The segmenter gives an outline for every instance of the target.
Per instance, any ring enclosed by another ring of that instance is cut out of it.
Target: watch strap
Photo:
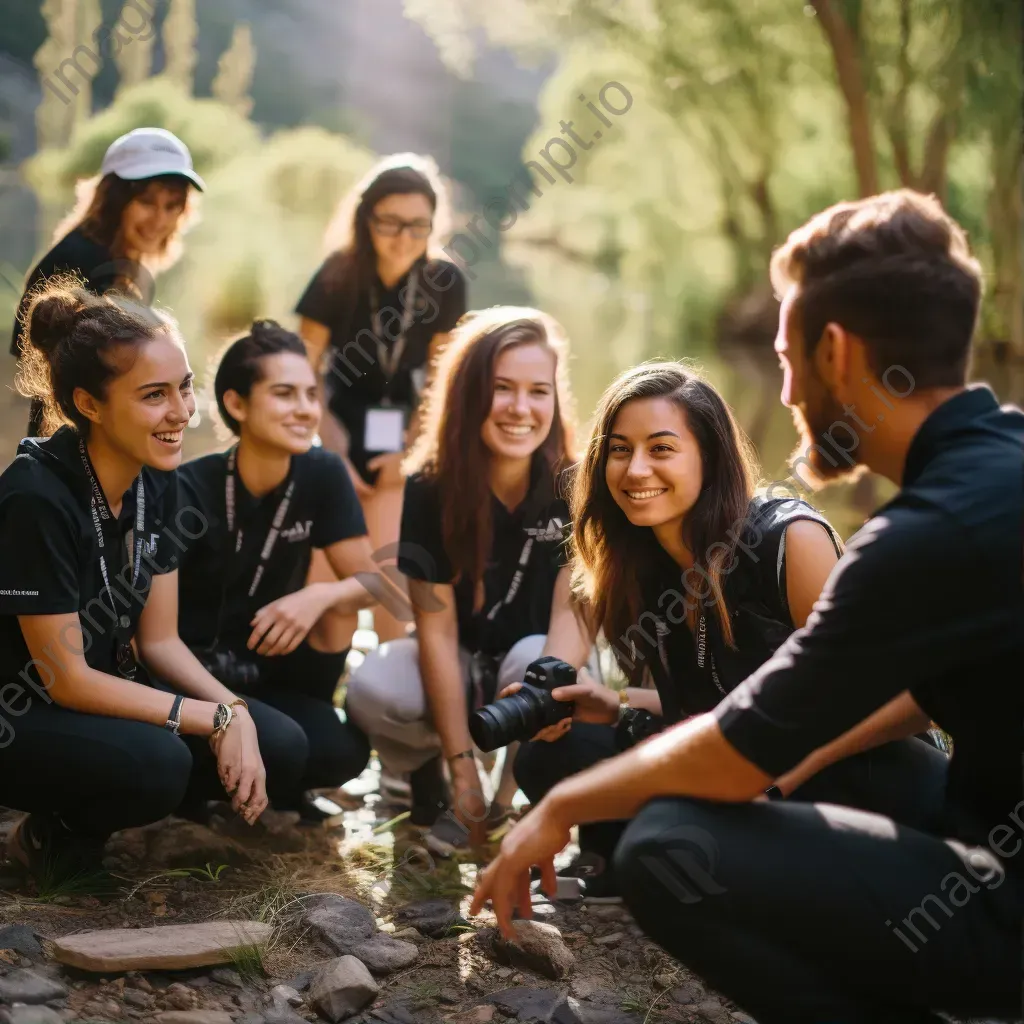
[[[184,696],[177,694],[172,705],[171,709],[164,727],[176,735],[180,735],[180,719]]]

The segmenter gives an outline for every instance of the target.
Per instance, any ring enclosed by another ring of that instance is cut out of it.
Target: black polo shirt
[[[56,274],[74,272],[83,278],[87,289],[99,295],[113,288],[121,277],[130,278],[139,287],[143,300],[149,302],[152,298],[152,280],[139,263],[124,259],[116,259],[110,249],[89,237],[79,228],[74,228],[41,258],[28,277],[12,332],[10,351],[12,355],[19,356],[20,319],[27,307],[32,290],[44,280]]]
[[[183,547],[190,543],[187,534],[198,532],[194,521],[177,516],[177,490],[175,474],[144,468],[141,475],[145,493],[144,552],[135,587],[128,564],[126,534],[135,527],[136,483],[125,492],[118,520],[101,521],[110,588],[107,592],[100,566],[100,549],[91,511],[91,486],[80,456],[78,432],[65,426],[51,437],[22,440],[16,457],[0,476],[0,681],[16,680],[31,660],[17,620],[17,615],[48,615],[78,612],[82,629],[63,638],[69,650],[84,654],[87,663],[96,670],[116,675],[114,615],[128,617],[127,633],[133,636],[150,588],[151,576],[176,569]],[[30,666],[31,679],[49,684],[49,666]],[[60,649],[51,652],[55,665],[61,661]]]
[[[418,399],[415,374],[425,370],[430,342],[435,334],[450,332],[466,310],[466,282],[458,267],[447,261],[422,259],[389,289],[376,281],[384,347],[390,355],[407,298],[410,275],[415,268],[419,275],[412,321],[406,334],[406,344],[393,379],[387,381],[379,359],[377,341],[373,330],[370,294],[357,294],[353,308],[346,300],[343,283],[339,281],[339,256],[329,257],[311,281],[296,306],[296,313],[330,328],[330,363],[325,379],[328,386],[329,407],[350,433],[350,458],[363,473],[367,454],[364,443],[366,409],[380,404],[386,394],[393,404],[410,410]]]
[[[722,701],[715,712],[726,738],[748,759],[775,777],[786,772],[812,751],[838,737],[905,689],[955,741],[946,797],[948,831],[972,842],[984,842],[995,824],[1014,825],[1010,815],[1022,797],[1021,757],[1024,746],[1024,596],[1022,590],[1024,519],[1024,412],[1009,406],[1000,408],[988,387],[974,386],[943,403],[927,418],[912,441],[906,460],[902,490],[851,539],[805,628],[794,633],[773,658]]]
[[[567,564],[567,539],[571,528],[567,502],[560,495],[544,496],[551,491],[536,477],[530,496],[512,512],[491,493],[493,535],[490,558],[483,579],[485,597],[481,611],[474,613],[474,586],[468,579],[460,579],[454,586],[460,647],[493,655],[505,654],[523,636],[548,633],[555,581],[561,568]],[[408,578],[437,583],[453,583],[455,574],[443,543],[440,500],[436,481],[414,474],[405,483],[398,567]],[[508,604],[503,603],[492,621],[487,621],[487,612],[507,597],[527,540],[532,540],[529,556],[519,588]]]
[[[760,496],[752,498],[743,521],[732,528],[738,542],[727,564],[723,585],[733,636],[731,645],[726,642],[714,605],[696,609],[694,635],[685,618],[688,606],[696,605],[708,589],[703,577],[685,577],[679,566],[649,533],[650,551],[639,571],[646,613],[630,635],[615,644],[621,655],[632,656],[631,647],[650,667],[667,724],[713,709],[725,695],[763,664],[794,630],[786,589],[786,531],[792,523],[803,519],[819,523],[831,534],[838,553],[841,548],[838,536],[822,513],[800,499],[766,499]]]
[[[345,539],[367,535],[364,518],[350,478],[339,456],[316,446],[303,454],[292,457],[288,476],[276,489],[258,498],[248,493],[236,471],[236,527],[242,528],[243,546],[236,556],[233,536],[228,536],[226,514],[227,452],[210,454],[185,463],[178,471],[181,506],[196,508],[210,526],[200,541],[189,548],[179,574],[179,633],[191,648],[207,649],[216,641],[219,648],[243,653],[252,631],[251,620],[260,607],[304,587],[313,549],[323,549]],[[254,594],[248,595],[275,517],[292,479],[296,485],[278,535]]]

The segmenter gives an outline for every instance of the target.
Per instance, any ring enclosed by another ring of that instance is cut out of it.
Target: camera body
[[[514,742],[529,740],[540,730],[573,715],[574,702],[555,700],[550,694],[556,688],[573,685],[576,681],[576,670],[566,662],[551,656],[545,656],[529,664],[525,672],[521,687],[516,693],[484,706],[470,715],[469,729],[475,744],[485,752],[495,750]]]
[[[211,652],[203,652],[197,655],[204,668],[219,681],[232,690],[244,690],[255,686],[259,679],[259,665],[241,660],[231,650],[216,650]]]

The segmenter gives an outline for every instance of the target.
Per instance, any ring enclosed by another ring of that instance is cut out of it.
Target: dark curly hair
[[[69,423],[88,436],[90,422],[76,407],[73,396],[76,388],[81,388],[100,401],[105,400],[108,382],[120,374],[114,350],[135,345],[166,334],[181,344],[176,325],[167,315],[114,293],[98,296],[87,290],[81,278],[75,275],[62,275],[49,278],[32,293],[23,318],[23,353],[16,384],[21,395],[40,400],[44,407],[43,434],[51,434],[62,424]]]

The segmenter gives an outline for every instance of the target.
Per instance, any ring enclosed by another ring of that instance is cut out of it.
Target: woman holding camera
[[[176,261],[181,251],[181,234],[193,211],[193,190],[204,191],[204,181],[195,173],[188,148],[173,134],[161,128],[139,128],[115,140],[106,151],[99,177],[80,182],[76,207],[56,229],[56,242],[29,274],[12,334],[11,355],[20,356],[23,323],[33,292],[52,275],[76,274],[88,290],[98,294],[117,289],[148,305],[153,300],[153,277]],[[38,436],[42,427],[42,402],[33,401],[27,436]]]
[[[751,448],[716,389],[677,362],[641,365],[620,375],[602,396],[592,437],[572,490],[575,584],[593,623],[605,633],[630,686],[620,694],[586,682],[554,691],[557,698],[575,701],[575,714],[521,747],[515,765],[515,778],[534,804],[559,781],[617,753],[660,728],[707,711],[765,661],[793,630],[803,627],[841,551],[839,538],[825,518],[803,500],[755,495],[756,464]],[[836,801],[884,812],[887,800],[901,786],[922,784],[922,805],[941,800],[937,774],[929,771],[944,755],[919,739],[892,743],[830,768],[826,766],[870,745],[864,738],[884,733],[887,722],[908,710],[898,701],[865,724],[863,733],[837,742],[770,788],[768,797]],[[613,898],[618,889],[607,868],[623,825],[607,821],[580,828],[581,857],[565,874],[586,878],[588,897]]]
[[[578,668],[587,660],[592,644],[573,613],[564,547],[569,512],[558,488],[559,472],[573,461],[571,399],[566,376],[566,343],[556,322],[537,310],[497,307],[465,318],[442,355],[426,398],[423,431],[408,459],[398,567],[408,577],[417,636],[390,641],[369,655],[350,680],[347,706],[354,721],[365,729],[390,772],[411,773],[414,824],[430,828],[426,843],[439,854],[449,854],[466,839],[479,843],[487,825],[502,821],[517,787],[506,770],[489,811],[484,805],[468,720],[471,709],[490,703],[498,689],[523,678],[525,667],[542,655],[553,655]],[[453,813],[434,822],[445,799],[441,757],[451,769]]]
[[[181,340],[172,322],[123,298],[98,297],[70,282],[53,281],[35,296],[27,312],[21,391],[43,402],[47,428],[63,424],[51,437],[23,440],[13,463],[0,476],[0,636],[0,803],[29,812],[11,838],[9,853],[36,874],[92,873],[100,868],[104,841],[114,831],[159,820],[189,797],[211,797],[226,789],[236,810],[251,825],[267,805],[267,791],[294,787],[304,769],[307,740],[293,721],[271,708],[243,700],[206,671],[177,633],[177,557],[204,529],[202,517],[178,504],[176,474],[184,429],[195,409],[191,374]]]
[[[310,745],[306,771],[293,792],[274,799],[276,808],[298,810],[304,819],[315,821],[323,817],[307,790],[339,786],[362,771],[370,757],[367,742],[359,730],[339,719],[333,701],[351,641],[353,614],[376,601],[381,594],[362,514],[349,477],[339,456],[313,445],[321,414],[317,381],[300,337],[265,319],[226,349],[217,366],[214,387],[218,416],[238,441],[228,452],[206,455],[182,465],[179,475],[182,500],[197,507],[212,527],[184,554],[179,581],[182,637],[216,676],[296,720]]]
[[[381,160],[341,203],[326,236],[331,252],[295,307],[310,360],[323,374],[326,407],[321,430],[324,445],[344,457],[364,511],[374,551],[398,541],[402,493],[400,467],[407,444],[417,433],[415,412],[431,365],[466,308],[465,280],[457,266],[441,257],[436,241],[448,231],[448,197],[433,161],[407,152]],[[373,623],[381,641],[403,636],[405,625],[383,608],[376,608]]]

